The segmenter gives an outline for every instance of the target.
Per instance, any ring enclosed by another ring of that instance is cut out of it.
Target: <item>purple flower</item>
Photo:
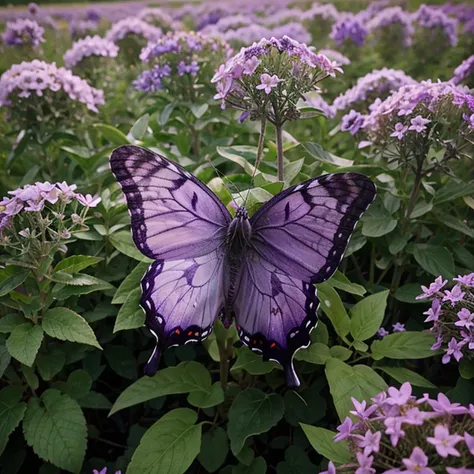
[[[351,433],[354,429],[354,425],[351,418],[347,416],[342,424],[340,425],[336,428],[339,433],[333,437],[334,441],[338,442],[345,439],[349,438],[351,435]]]
[[[270,76],[269,74],[265,73],[260,76],[261,84],[257,85],[256,89],[260,90],[264,90],[267,95],[271,93],[272,89],[276,87],[281,82],[281,78],[280,80],[277,75],[274,75]]]
[[[435,474],[433,470],[428,467],[428,458],[420,447],[415,447],[412,452],[410,458],[404,458],[402,461],[406,468],[406,474]]]
[[[468,448],[471,454],[474,455],[474,436],[469,434],[470,433],[465,432],[464,434],[464,438],[466,445]]]
[[[459,321],[455,321],[455,325],[459,327],[466,327],[466,329],[470,329],[469,328],[474,326],[474,313],[472,313],[466,308],[462,308],[457,314]]]
[[[455,415],[459,415],[464,414],[468,412],[467,408],[458,403],[451,403],[447,397],[443,393],[439,393],[437,399],[438,400],[434,400],[428,399],[427,401],[431,406],[435,412]]]
[[[376,405],[372,405],[366,409],[367,403],[364,399],[360,404],[354,397],[351,397],[352,402],[355,408],[355,410],[349,412],[354,415],[363,420],[369,419],[370,416],[376,411],[377,407]]]
[[[459,363],[459,361],[463,356],[461,349],[464,344],[462,342],[458,343],[454,337],[452,337],[448,344],[448,348],[444,351],[446,352],[442,359],[442,364],[446,364],[450,362],[452,355]]]
[[[474,469],[462,468],[457,468],[447,467],[446,470],[448,473],[449,474],[474,474]]]
[[[377,430],[374,434],[369,430],[367,430],[364,436],[359,435],[355,435],[356,441],[357,446],[364,449],[364,455],[367,456],[374,452],[378,452],[379,450],[382,433]]]
[[[421,285],[421,288],[423,292],[424,293],[416,297],[417,300],[430,298],[440,291],[448,282],[448,280],[443,280],[442,276],[438,276],[433,283],[430,284],[429,289],[425,286]]]
[[[384,328],[382,326],[377,332],[377,334],[378,336],[383,338],[384,337],[390,333]]]
[[[117,57],[119,49],[114,43],[96,35],[92,37],[89,36],[74,43],[71,49],[66,52],[64,56],[64,60],[66,67],[70,69],[78,64],[84,59],[91,56],[110,57],[114,58]]]
[[[408,126],[401,123],[396,123],[395,126],[395,131],[391,134],[390,135],[391,137],[395,137],[399,140],[402,140],[404,136],[408,129]]]
[[[93,474],[107,474],[107,467],[104,467],[103,469],[99,471],[95,469],[93,469]],[[121,474],[121,471],[116,471],[115,474]]]
[[[35,21],[28,19],[19,19],[14,22],[7,22],[6,29],[3,35],[3,41],[10,46],[16,46],[29,45],[35,47],[46,40],[43,37],[45,29]]]
[[[395,387],[389,387],[388,392],[389,397],[387,398],[385,402],[391,405],[396,405],[401,406],[407,403],[412,397],[412,388],[410,382],[404,382],[398,391]]]
[[[363,46],[367,37],[368,31],[362,19],[356,15],[347,14],[341,17],[332,27],[332,30],[329,37],[334,40],[337,45],[341,46],[347,41],[353,43],[358,46]]]
[[[427,441],[431,444],[435,446],[437,452],[441,457],[445,458],[450,455],[459,457],[460,455],[459,451],[455,449],[455,445],[462,440],[464,440],[462,436],[456,434],[450,435],[447,427],[443,425],[436,425],[434,432],[434,437],[427,437]]]
[[[77,194],[76,197],[77,201],[81,204],[86,207],[95,207],[101,202],[101,198],[96,196],[97,197],[92,197],[89,193],[85,196],[81,194]]]
[[[177,67],[178,75],[182,76],[187,73],[191,74],[192,76],[196,76],[198,71],[199,71],[200,67],[196,61],[192,61],[190,64],[186,64],[184,61],[180,61]]]
[[[162,36],[162,32],[160,28],[155,27],[137,18],[129,17],[115,23],[107,33],[105,37],[108,41],[115,43],[130,35],[140,36],[149,41],[155,41]]]
[[[319,474],[336,474],[336,470],[335,466],[332,461],[329,461],[328,468],[328,470],[327,471],[323,471]]]
[[[374,458],[373,456],[368,456],[362,453],[358,452],[357,454],[356,452],[357,461],[360,467],[355,471],[355,474],[375,474],[376,470],[372,467],[372,465]]]
[[[29,228],[26,228],[18,232],[19,235],[25,238],[29,238],[31,236],[31,232]]]
[[[403,323],[400,323],[398,322],[392,325],[393,332],[404,332],[406,331],[405,326]]]
[[[243,74],[248,75],[252,75],[256,70],[261,63],[261,60],[259,59],[255,56],[252,57],[245,61],[243,70]]]
[[[431,30],[438,30],[443,32],[449,45],[454,46],[457,44],[457,35],[458,23],[456,19],[449,17],[439,9],[434,8],[433,6],[421,5],[417,12],[413,16],[413,20],[417,23],[420,28]]]
[[[407,129],[409,130],[413,130],[417,132],[418,133],[420,133],[426,129],[426,124],[430,123],[432,121],[428,119],[424,119],[421,115],[419,115],[414,118],[410,120],[411,126]]]
[[[472,273],[462,276],[459,275],[458,277],[454,278],[454,280],[460,283],[465,286],[474,286],[474,273]]]
[[[364,117],[361,113],[354,111],[356,110],[351,110],[349,113],[342,117],[341,126],[341,131],[349,131],[353,136],[363,127],[364,123]]]
[[[386,29],[394,25],[401,30],[401,37],[403,38],[403,42],[400,46],[405,47],[405,48],[410,46],[412,42],[412,38],[414,31],[412,24],[412,18],[410,14],[398,6],[386,8],[377,13],[368,23],[368,28],[370,32],[375,34],[378,37],[383,39],[385,37],[392,38]]]
[[[65,182],[60,183],[56,183],[57,188],[58,186],[59,192],[59,198],[63,201],[67,203],[71,202],[71,201],[76,195],[75,190],[77,189],[77,185],[73,184],[74,185],[69,185]]]
[[[474,72],[474,55],[472,55],[462,62],[455,70],[453,76],[451,80],[455,85],[461,83],[471,76]]]
[[[443,313],[441,310],[441,303],[439,299],[434,299],[432,303],[432,305],[430,309],[423,313],[424,314],[428,316],[425,320],[424,322],[438,321],[439,320],[439,316]]]
[[[445,301],[449,301],[451,302],[451,306],[455,306],[455,304],[463,299],[466,293],[462,291],[461,286],[460,284],[456,284],[451,291],[447,290],[444,291],[445,295],[443,298],[443,302]]]
[[[402,429],[402,425],[403,417],[387,417],[384,421],[386,428],[385,433],[390,436],[392,445],[395,446],[398,444],[399,439],[405,436],[405,432]]]
[[[403,417],[402,422],[412,425],[416,425],[420,426],[423,425],[425,419],[431,418],[433,414],[429,412],[424,412],[420,411],[416,406],[412,408],[408,409]]]

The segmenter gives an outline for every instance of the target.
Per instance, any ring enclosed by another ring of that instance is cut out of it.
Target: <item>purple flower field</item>
[[[202,2],[20,3],[0,8],[0,472],[52,474],[266,474],[474,474],[474,5],[467,1],[372,0],[275,0]]]

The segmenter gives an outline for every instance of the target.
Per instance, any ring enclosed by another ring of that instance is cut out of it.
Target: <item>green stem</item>
[[[261,122],[261,128],[258,142],[257,153],[255,164],[255,174],[258,169],[259,165],[261,161],[263,152],[265,136],[266,124],[266,117],[262,117]]]
[[[282,125],[276,123],[275,126],[276,137],[277,153],[277,177],[278,181],[283,181],[283,171],[284,167],[283,158],[283,146],[282,133],[283,129]]]

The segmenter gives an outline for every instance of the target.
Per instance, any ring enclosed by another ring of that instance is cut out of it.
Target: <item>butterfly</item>
[[[134,243],[143,254],[153,260],[141,281],[142,294],[140,303],[146,314],[146,325],[156,339],[156,346],[145,368],[145,374],[152,375],[156,372],[162,351],[171,346],[203,341],[211,333],[216,319],[234,317],[241,342],[264,359],[276,361],[283,367],[287,384],[292,387],[300,385],[293,362],[295,352],[310,345],[310,331],[316,326],[319,302],[315,285],[332,277],[342,259],[350,237],[358,221],[377,195],[375,185],[369,178],[357,173],[326,174],[290,187],[270,199],[250,218],[245,207],[239,207],[234,218],[216,195],[193,175],[177,164],[149,150],[137,146],[125,145],[113,150],[110,160],[111,168],[125,195],[131,217],[131,227]]]

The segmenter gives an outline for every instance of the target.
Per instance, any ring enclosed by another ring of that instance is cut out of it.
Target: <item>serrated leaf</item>
[[[323,428],[317,427],[302,423],[300,425],[312,446],[319,454],[332,461],[341,464],[350,462],[353,459],[347,443],[345,440],[336,443],[333,438],[337,433]]]
[[[229,442],[226,431],[220,427],[214,425],[210,430],[203,434],[200,452],[197,459],[207,472],[213,473],[223,465],[227,456],[229,449]]]
[[[101,257],[97,257],[85,255],[76,255],[66,258],[57,264],[54,269],[54,273],[60,271],[71,275],[79,272],[89,267],[98,263],[104,259]]]
[[[246,390],[239,392],[235,398],[229,411],[228,435],[231,441],[231,448],[234,455],[239,453],[248,437],[266,432],[277,423],[283,417],[284,409],[284,404],[280,395],[274,394],[266,394],[260,390],[253,388],[247,388]]]
[[[84,318],[75,312],[67,308],[61,307],[57,307],[47,311],[43,317],[42,326],[45,332],[50,336],[58,339],[90,345],[102,349],[92,329]]]
[[[31,367],[33,364],[43,339],[43,331],[41,326],[28,323],[15,327],[15,328],[10,335],[6,344],[8,351],[12,357],[16,359],[25,365]]]
[[[382,367],[378,366],[377,369],[381,370],[393,378],[400,383],[408,382],[414,386],[428,388],[438,388],[434,384],[429,381],[419,374],[408,369],[403,367]]]
[[[429,357],[435,355],[431,347],[435,342],[435,335],[431,332],[426,331],[422,332],[412,331],[406,331],[404,332],[395,333],[385,336],[382,340],[374,341],[371,345],[372,356],[376,361],[384,357],[403,360],[410,359],[419,359]]]
[[[181,474],[185,473],[198,454],[201,446],[201,425],[195,425],[197,418],[197,413],[187,408],[179,408],[167,413],[159,420],[144,434],[127,470],[127,474],[172,474]]]
[[[116,292],[112,301],[113,304],[123,304],[127,299],[130,293],[131,292],[140,288],[140,284],[141,280],[149,265],[145,262],[140,262],[132,271],[123,281],[120,285]]]
[[[14,273],[1,280],[0,285],[0,297],[6,295],[15,289],[19,286],[25,281],[29,274],[30,270],[18,267],[16,267]],[[11,269],[7,267],[4,271],[6,270],[11,271]]]
[[[145,314],[143,310],[139,305],[141,294],[141,288],[139,287],[130,292],[126,300],[120,309],[116,319],[113,332],[115,333],[123,330],[140,328],[145,324]]]
[[[13,314],[8,314],[0,318],[0,333],[10,333],[19,325],[27,323],[28,321],[24,316],[18,313],[11,313]]]
[[[41,399],[34,397],[29,400],[23,424],[23,429],[26,441],[40,458],[70,472],[79,473],[83,462],[86,448],[86,437],[87,431],[85,418],[77,402],[67,395],[53,389],[48,389],[42,394]]]
[[[360,301],[352,307],[349,314],[351,321],[351,333],[354,339],[360,341],[364,341],[374,336],[381,325],[384,317],[389,290],[387,290],[369,296]]]
[[[10,435],[20,423],[26,410],[26,403],[20,401],[21,399],[23,391],[21,387],[15,386],[7,386],[0,391],[0,455],[2,454],[7,444]]]

